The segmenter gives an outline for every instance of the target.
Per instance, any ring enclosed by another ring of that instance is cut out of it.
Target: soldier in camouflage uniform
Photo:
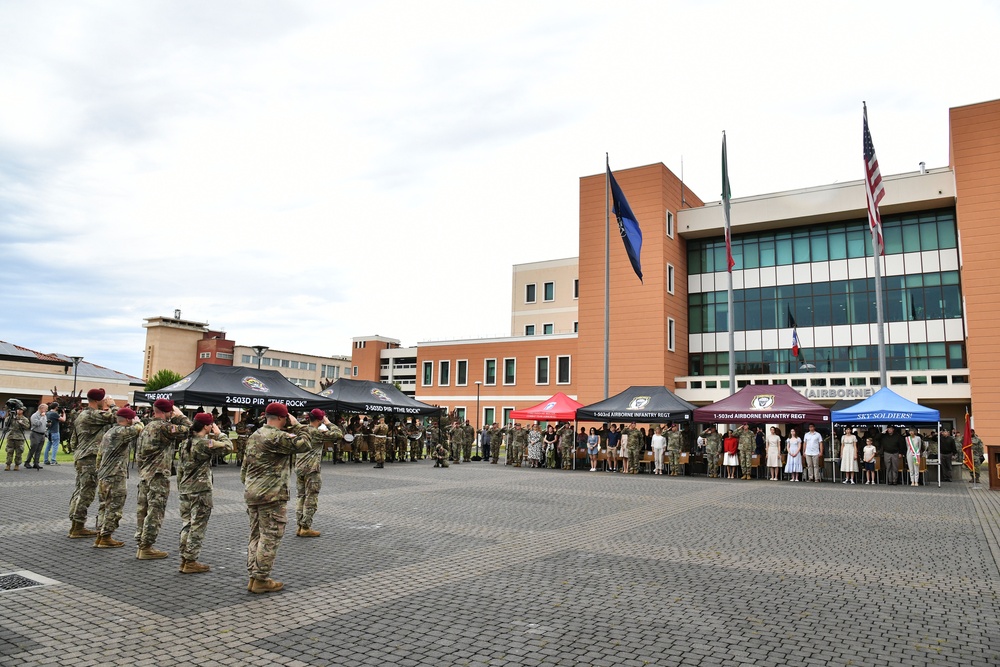
[[[268,422],[250,437],[240,477],[245,485],[245,500],[250,521],[250,531],[247,554],[247,568],[250,579],[246,590],[254,593],[264,593],[282,590],[283,584],[270,578],[278,547],[286,525],[286,506],[289,498],[288,483],[292,455],[309,452],[312,446],[306,427],[298,423],[283,404],[271,403],[265,411]]]
[[[343,435],[339,428],[329,420],[325,412],[317,408],[309,413],[310,421],[307,431],[312,447],[308,453],[298,455],[295,462],[297,495],[296,514],[297,530],[296,535],[300,537],[319,537],[321,532],[311,529],[314,516],[318,506],[318,498],[321,487],[321,466],[323,453],[328,444],[341,440]]]
[[[463,433],[462,440],[462,458],[463,462],[471,462],[472,451],[472,447],[476,437],[476,433],[475,428],[471,425],[470,420],[465,420],[464,425],[460,427]]]
[[[76,470],[76,486],[70,501],[69,514],[71,521],[71,527],[68,537],[75,538],[95,537],[98,532],[85,529],[87,511],[95,496],[97,488],[97,456],[103,435],[115,422],[114,410],[110,409],[115,403],[107,397],[103,389],[91,389],[88,393],[88,407],[80,413],[76,421],[71,445],[74,451],[74,463]]]
[[[237,424],[235,428],[237,436],[234,449],[236,457],[236,464],[241,466],[248,437],[249,437],[250,433],[245,417]]]
[[[199,573],[209,571],[209,566],[197,561],[213,507],[211,463],[214,456],[224,456],[232,451],[232,444],[227,435],[223,434],[214,420],[213,414],[197,413],[189,437],[181,443],[178,449],[179,461],[177,472],[177,484],[180,502],[180,512],[182,523],[180,538],[181,573]]]
[[[569,470],[573,468],[575,453],[575,442],[576,436],[571,423],[567,422],[558,429],[558,445],[561,456],[561,468],[564,470]]]
[[[509,464],[520,468],[527,446],[528,434],[527,429],[523,429],[520,423],[515,422],[511,428],[509,435],[509,440],[506,459]]]
[[[423,450],[422,445],[424,436],[423,431],[419,423],[416,419],[412,419],[406,430],[406,435],[409,445],[409,455],[411,463],[423,458]]]
[[[978,483],[980,476],[980,468],[982,464],[985,451],[983,442],[976,434],[975,430],[971,430],[971,438],[973,466],[970,472],[970,483]]]
[[[670,476],[680,476],[681,464],[682,435],[679,429],[679,425],[675,423],[671,424],[667,433],[667,448],[670,464]]]
[[[752,456],[755,450],[756,444],[756,440],[755,433],[750,428],[748,424],[744,424],[739,428],[738,435],[739,443],[738,447],[739,457],[742,474],[742,479],[747,480],[751,479],[751,472]]]
[[[637,427],[636,423],[632,422],[627,430],[628,436],[628,440],[627,444],[629,455],[629,474],[638,474],[640,463],[643,457],[645,447],[644,436]]]
[[[124,546],[124,542],[113,539],[113,533],[119,526],[127,493],[126,481],[129,452],[134,449],[138,437],[143,428],[132,409],[126,407],[117,411],[116,416],[117,424],[109,429],[102,438],[96,462],[99,505],[97,520],[97,537],[93,545],[98,548],[116,548]]]
[[[713,478],[718,477],[718,470],[719,458],[722,448],[722,440],[721,436],[715,428],[710,426],[702,434],[705,439],[705,451],[706,469],[709,477]]]
[[[374,468],[384,468],[384,464],[386,457],[386,448],[389,437],[389,428],[385,421],[384,417],[379,417],[377,423],[372,431],[372,437],[374,444],[374,459],[376,463]]]
[[[136,540],[138,548],[136,558],[142,560],[164,559],[168,553],[153,548],[163,521],[169,490],[169,479],[176,445],[188,436],[191,422],[169,399],[158,399],[153,406],[153,419],[143,430],[139,437],[136,458],[140,479],[138,486]]]
[[[6,450],[7,454],[5,470],[10,471],[12,462],[15,471],[19,470],[22,459],[26,436],[30,430],[30,422],[28,417],[24,416],[23,409],[17,409],[15,414],[12,417],[11,426],[6,437]]]

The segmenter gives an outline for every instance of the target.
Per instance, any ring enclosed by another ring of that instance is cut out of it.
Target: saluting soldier
[[[972,450],[973,466],[970,472],[971,477],[969,481],[972,483],[978,483],[980,473],[979,469],[983,461],[984,453],[984,443],[976,434],[975,430],[971,430],[971,438]]]
[[[528,439],[528,434],[527,430],[523,429],[520,423],[515,423],[512,438],[511,453],[508,457],[508,461],[513,456],[513,466],[520,467],[527,447]]]
[[[97,537],[93,546],[97,548],[118,548],[124,546],[124,542],[113,539],[113,534],[120,524],[127,493],[126,482],[129,450],[133,449],[143,426],[132,409],[127,407],[118,410],[116,414],[117,423],[103,434],[96,462],[96,469],[99,503],[97,522]]]
[[[462,457],[464,462],[471,462],[472,450],[472,446],[476,437],[475,428],[471,425],[470,420],[467,419],[461,428],[463,432],[462,449]]]
[[[295,464],[296,476],[297,500],[296,511],[297,537],[319,537],[321,532],[311,529],[313,518],[318,507],[318,499],[322,484],[321,475],[321,466],[323,454],[327,446],[342,439],[343,435],[339,428],[331,422],[323,410],[316,407],[309,414],[310,422],[306,429],[310,439],[311,451],[297,455]]]
[[[751,479],[751,468],[752,458],[756,445],[756,440],[755,433],[750,429],[748,424],[743,424],[739,429],[738,436],[739,442],[738,447],[739,459],[742,472],[741,479],[746,480]]]
[[[561,467],[564,471],[572,469],[575,455],[575,433],[571,423],[565,421],[558,431],[558,444],[561,455]]]
[[[702,434],[705,440],[706,464],[708,476],[713,478],[718,477],[718,470],[719,458],[722,447],[722,440],[721,436],[713,426],[709,426]]]
[[[671,469],[670,476],[679,476],[681,469],[681,462],[680,464],[682,441],[682,436],[677,422],[670,425],[667,435],[667,449],[669,456]]]
[[[232,443],[215,422],[212,413],[196,413],[189,435],[179,446],[179,461],[177,471],[177,484],[180,502],[181,527],[179,548],[181,560],[179,571],[186,574],[207,572],[211,567],[198,561],[208,523],[213,507],[211,462],[215,456],[224,456],[232,450]]]
[[[98,533],[84,528],[88,509],[96,494],[97,486],[97,458],[101,440],[104,434],[115,422],[114,412],[111,408],[115,403],[106,394],[104,388],[96,388],[88,391],[87,395],[88,405],[77,418],[71,443],[74,453],[74,464],[76,468],[76,485],[70,502],[69,515],[71,527],[68,537],[75,538],[95,537]]]

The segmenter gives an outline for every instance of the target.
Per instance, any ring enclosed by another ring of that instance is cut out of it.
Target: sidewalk
[[[173,487],[158,547],[171,552],[165,561],[136,561],[133,542],[135,479],[130,480],[125,519],[116,537],[127,541],[125,549],[95,550],[89,540],[66,539],[74,470],[68,465],[0,474],[0,574],[24,571],[27,578],[54,580],[48,585],[0,592],[0,665],[290,665],[766,665],[1000,665],[1000,494],[960,482],[923,488],[819,485],[522,469],[474,463],[434,470],[431,463],[388,464],[386,469],[325,463],[316,539],[296,538],[292,525],[282,542],[274,572],[286,591],[262,596],[246,593],[245,549],[248,529],[237,467],[216,467],[215,506],[201,558],[213,571],[196,575],[179,575],[177,491]]]

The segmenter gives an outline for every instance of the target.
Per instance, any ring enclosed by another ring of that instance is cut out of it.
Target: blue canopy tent
[[[898,425],[902,424],[923,425],[936,424],[938,435],[938,451],[940,457],[940,414],[938,410],[925,407],[904,398],[887,387],[883,387],[870,397],[848,408],[831,412],[833,425]],[[939,457],[937,464],[938,468],[938,485],[941,486],[941,470]]]

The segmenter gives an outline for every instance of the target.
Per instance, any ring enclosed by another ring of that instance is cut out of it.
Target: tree
[[[166,369],[161,369],[148,380],[144,390],[147,392],[153,391],[173,384],[181,380],[182,376],[172,370]]]

